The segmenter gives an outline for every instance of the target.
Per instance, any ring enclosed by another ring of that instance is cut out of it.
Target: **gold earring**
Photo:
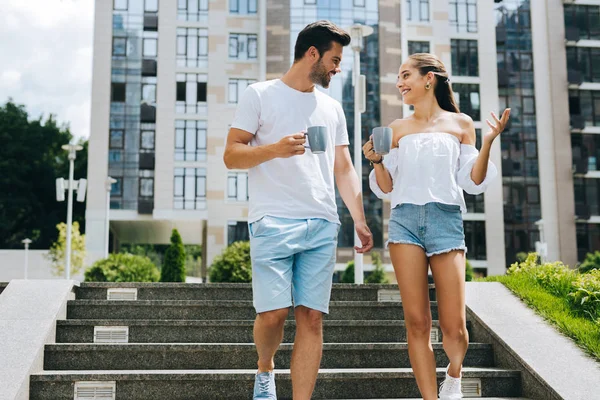
[[[431,86],[430,82],[427,82],[426,86],[425,84],[425,89],[428,90],[432,87]]]

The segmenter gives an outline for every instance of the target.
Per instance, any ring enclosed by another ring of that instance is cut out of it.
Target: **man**
[[[318,21],[307,26],[300,33],[296,41],[294,63],[282,78],[254,84],[248,87],[241,98],[228,137],[224,157],[225,165],[231,169],[249,169],[249,228],[253,274],[253,295],[257,316],[254,328],[254,338],[259,358],[253,399],[276,399],[273,357],[282,340],[284,323],[291,306],[295,306],[296,333],[291,365],[293,396],[295,400],[310,400],[315,385],[322,353],[322,316],[328,311],[336,253],[337,239],[340,224],[335,200],[334,177],[339,191],[353,218],[362,246],[356,250],[363,253],[373,248],[372,236],[365,219],[359,181],[352,164],[348,148],[348,136],[345,117],[340,103],[315,88],[315,83],[327,89],[333,76],[339,73],[343,47],[351,43],[348,33],[328,21]],[[305,147],[305,133],[310,126],[325,126],[327,130],[325,153],[315,154]]]

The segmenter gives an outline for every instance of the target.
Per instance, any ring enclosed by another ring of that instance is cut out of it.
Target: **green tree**
[[[148,257],[124,253],[118,254],[110,254],[108,258],[100,260],[93,264],[85,273],[85,282],[156,282],[160,279],[160,274],[158,269]]]
[[[57,241],[52,244],[49,250],[47,257],[50,261],[53,274],[57,276],[63,276],[65,272],[66,260],[66,241],[67,227],[66,223],[61,223],[56,226],[59,232]],[[85,235],[80,234],[78,222],[74,222],[72,226],[71,235],[71,275],[77,274],[84,266],[86,256],[85,241]]]
[[[600,251],[596,251],[593,253],[588,253],[579,268],[579,272],[582,273],[586,273],[596,269],[600,270]]]
[[[365,278],[365,283],[375,284],[379,284],[390,283],[385,273],[382,262],[380,254],[376,252],[371,252],[372,263],[375,267],[373,271]]]
[[[58,223],[66,221],[67,203],[56,201],[55,180],[60,177],[67,178],[69,165],[66,151],[60,147],[72,141],[73,137],[67,125],[59,127],[52,114],[43,121],[42,117],[30,120],[25,107],[9,101],[0,107],[0,159],[0,186],[4,188],[0,194],[0,247],[10,249],[19,249],[23,247],[21,240],[27,237],[33,240],[32,249],[49,249],[55,238],[55,228]],[[81,140],[84,150],[77,152],[74,172],[75,179],[87,178],[87,142]],[[73,220],[78,222],[84,232],[85,203],[74,202],[73,213]]]
[[[163,282],[185,282],[186,274],[185,268],[186,256],[185,251],[181,237],[177,229],[172,229],[171,244],[166,250],[162,267],[160,281]]]
[[[354,273],[354,267],[355,265],[353,260],[352,260],[347,263],[347,266],[341,278],[341,283],[353,283],[355,282]]]
[[[469,261],[467,259],[466,261],[466,268],[465,281],[472,281],[474,276],[474,271]]]
[[[215,257],[209,271],[209,278],[211,282],[252,282],[252,270],[250,254],[250,245],[248,241],[239,241],[233,243],[225,249],[221,255]]]

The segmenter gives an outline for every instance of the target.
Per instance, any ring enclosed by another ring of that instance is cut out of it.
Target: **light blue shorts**
[[[459,206],[432,202],[424,205],[418,205],[406,203],[397,206],[392,209],[389,224],[389,238],[387,244],[414,244],[424,249],[427,257],[445,253],[455,250],[467,251],[464,238],[464,231],[462,215]]]
[[[323,219],[291,219],[266,216],[249,224],[252,270],[252,279],[254,306],[258,313],[296,306],[301,306],[328,313],[336,253],[339,225]]]

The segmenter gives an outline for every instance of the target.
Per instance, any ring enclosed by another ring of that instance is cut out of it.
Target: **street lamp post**
[[[69,151],[68,160],[69,158],[69,178],[67,190],[68,192],[67,216],[66,259],[66,279],[70,280],[71,258],[72,215],[74,180],[74,161],[76,158],[76,152],[84,148],[80,145],[72,144],[62,145],[62,149]]]
[[[118,181],[108,175],[106,182],[106,210],[105,233],[105,248],[104,257],[107,258],[109,253],[109,228],[110,224],[109,220],[110,204],[110,196],[112,185]]]
[[[353,79],[354,91],[354,166],[360,182],[360,191],[362,194],[362,139],[361,114],[365,112],[366,106],[365,92],[366,80],[365,76],[360,74],[360,53],[364,46],[363,39],[373,33],[372,27],[359,24],[355,24],[350,27],[351,41],[351,47],[354,53]],[[355,250],[354,259],[354,276],[356,285],[364,283],[363,278],[363,256]],[[355,230],[355,246],[361,247],[361,242]]]
[[[25,247],[25,251],[24,270],[24,279],[27,280],[28,278],[28,254],[29,246],[32,242],[32,240],[28,238],[21,240]]]

